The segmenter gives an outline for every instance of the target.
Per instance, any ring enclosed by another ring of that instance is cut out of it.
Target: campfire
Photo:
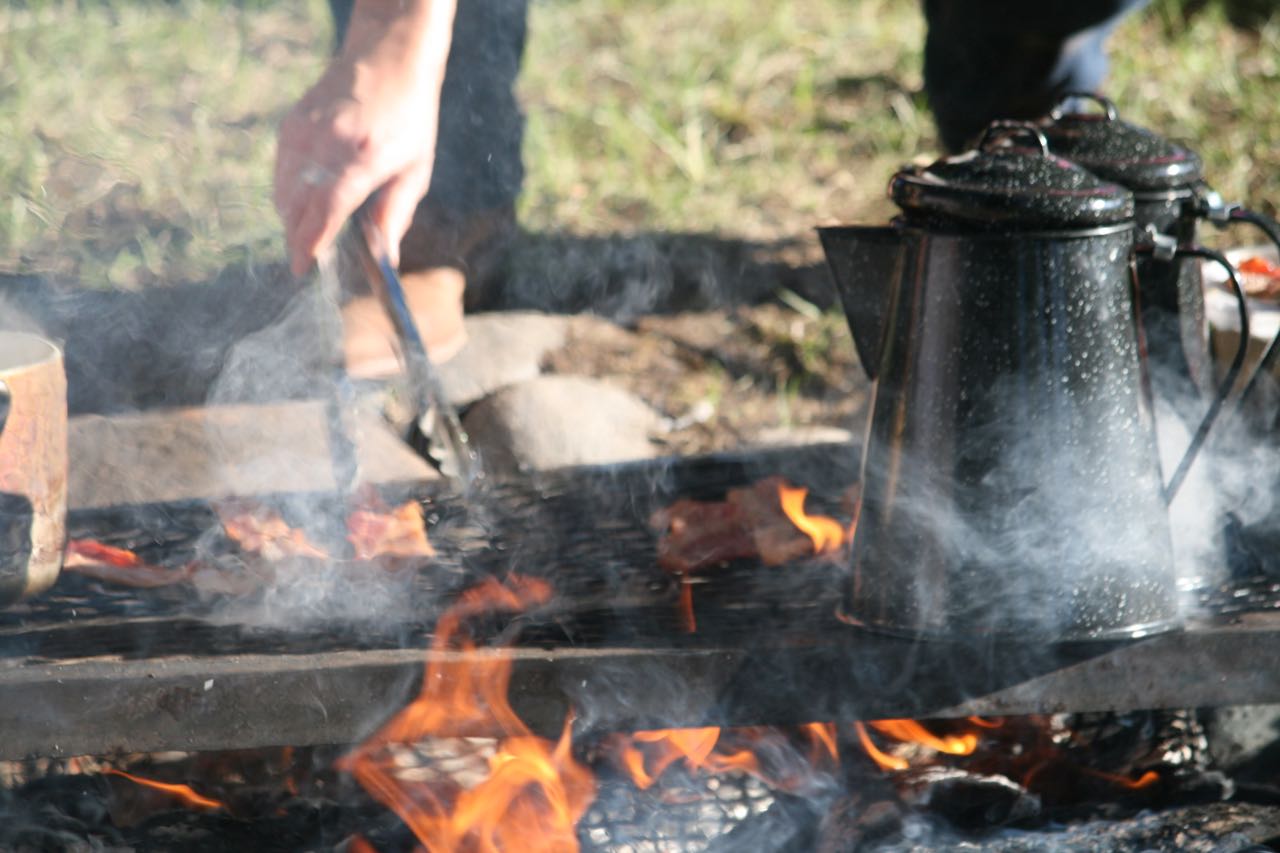
[[[853,654],[887,660],[886,651],[915,649],[914,671],[874,672],[885,688],[853,714],[794,673],[801,686],[777,680],[776,646],[794,646],[832,665],[811,633],[852,630],[834,618],[835,595],[846,566],[858,495],[848,470],[801,467],[806,484],[723,461],[669,472],[664,487],[654,490],[652,472],[636,469],[633,488],[617,477],[554,476],[526,486],[495,486],[474,501],[485,511],[459,515],[451,494],[406,500],[362,495],[334,535],[284,507],[235,503],[121,524],[119,517],[81,519],[68,549],[67,606],[99,599],[98,622],[149,608],[153,621],[259,596],[280,578],[337,564],[412,595],[420,582],[453,601],[425,630],[362,643],[417,657],[418,684],[410,694],[365,697],[384,712],[359,723],[364,735],[353,747],[329,738],[251,744],[223,734],[224,748],[173,751],[114,749],[69,758],[9,761],[0,806],[9,817],[0,842],[36,847],[73,836],[124,845],[165,844],[176,832],[215,842],[234,837],[257,849],[484,851],[767,850],[984,849],[1125,849],[1181,834],[1187,844],[1266,840],[1280,834],[1268,788],[1214,769],[1203,716],[1189,711],[1066,711],[1004,714],[970,713],[941,686],[929,706],[953,708],[944,716],[871,714],[896,679],[911,682],[892,704],[905,709],[946,655],[926,661],[914,644],[869,635]],[[725,680],[714,702],[630,702],[662,686],[661,654],[710,655],[754,632],[756,690]],[[268,628],[241,638],[296,651],[317,643],[316,633]],[[609,542],[565,536],[562,528],[587,507],[614,535]],[[1095,649],[1070,660],[1087,668],[1104,650]],[[28,630],[42,616],[25,604]],[[216,694],[220,675],[200,690]]]

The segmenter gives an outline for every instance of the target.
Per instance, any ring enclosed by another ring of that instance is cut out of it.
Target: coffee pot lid
[[[912,167],[896,173],[890,184],[890,195],[910,221],[987,230],[1013,230],[1076,229],[1121,223],[1134,218],[1133,194],[1052,153],[1044,134],[1032,123],[998,121],[989,126],[975,149],[939,160],[924,168]]]
[[[1157,192],[1186,188],[1202,179],[1202,161],[1195,153],[1148,130],[1119,119],[1114,103],[1104,97],[1092,94],[1071,94],[1061,100],[1041,127],[1053,152],[1078,164],[1102,178],[1125,186],[1136,192]],[[1104,109],[1101,113],[1083,111],[1084,104],[1090,100]]]

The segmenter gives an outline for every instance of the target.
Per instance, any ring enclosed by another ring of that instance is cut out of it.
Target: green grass
[[[279,255],[279,230],[270,201],[269,183],[276,124],[288,104],[320,70],[329,29],[322,2],[249,9],[195,1],[187,3],[36,4],[30,9],[0,8],[0,137],[7,141],[0,149],[0,269],[7,271],[49,271],[78,277],[87,285],[138,286],[164,280],[196,278],[251,253]]]
[[[936,141],[920,89],[922,22],[916,0],[807,0],[705,4],[652,0],[542,0],[533,4],[522,94],[529,115],[522,220],[531,229],[601,235],[645,231],[707,232],[763,241],[805,234],[817,222],[885,216],[884,183],[898,162],[933,151]],[[324,0],[295,4],[189,2],[47,2],[0,9],[0,247],[0,272],[55,272],[94,286],[130,287],[201,278],[243,259],[274,260],[283,255],[269,188],[276,122],[322,67],[330,42]],[[1219,2],[1187,17],[1180,2],[1160,0],[1155,8],[1132,20],[1117,35],[1111,92],[1126,116],[1185,140],[1204,154],[1211,179],[1225,194],[1273,209],[1280,196],[1280,15],[1244,30],[1230,24]]]
[[[1127,117],[1189,144],[1204,157],[1207,177],[1225,197],[1255,205],[1274,216],[1280,203],[1280,14],[1252,29],[1238,29],[1229,24],[1223,4],[1212,4],[1188,18],[1177,2],[1158,2],[1143,20],[1125,28],[1116,38],[1111,91]]]
[[[652,229],[724,232],[748,238],[773,239],[822,219],[861,212],[870,200],[881,198],[891,168],[922,145],[933,145],[932,128],[919,97],[922,24],[913,2],[814,0],[769,4],[732,1],[714,4],[667,3],[650,0],[586,0],[537,5],[522,90],[529,113],[527,158],[532,169],[521,213],[535,228],[578,227],[595,232]]]

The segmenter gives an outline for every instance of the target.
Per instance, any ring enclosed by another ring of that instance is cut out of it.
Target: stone
[[[506,386],[532,379],[540,375],[543,361],[549,352],[564,345],[568,328],[568,317],[524,311],[514,311],[468,315],[465,320],[468,341],[455,356],[437,368],[446,398],[455,406],[465,407]]]
[[[843,428],[820,424],[816,425],[802,425],[787,427],[772,427],[761,430],[756,436],[754,443],[760,446],[798,446],[814,444],[849,444],[855,440],[853,433]]]
[[[86,415],[70,418],[68,430],[69,470],[68,497],[70,509],[78,509],[269,494],[333,492],[338,486],[325,404],[316,400],[259,405],[231,405],[158,410],[126,415]],[[376,485],[425,481],[439,475],[372,412],[355,414],[350,429],[355,442],[361,482]]]
[[[549,374],[505,388],[476,404],[467,414],[463,424],[490,472],[500,475],[581,465],[603,465],[656,456],[656,448],[650,437],[662,432],[662,419],[650,406],[626,391],[597,379]]]

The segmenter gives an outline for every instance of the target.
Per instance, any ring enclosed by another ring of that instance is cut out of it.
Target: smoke
[[[1170,562],[1171,549],[1150,418],[1141,407],[1135,378],[1093,373],[1064,384],[1055,373],[1014,373],[987,378],[985,388],[961,374],[939,399],[913,399],[904,424],[893,421],[891,401],[878,399],[864,467],[864,501],[855,543],[855,619],[904,632],[961,638],[1003,635],[1024,640],[1085,639],[1169,620],[1172,590],[1160,581]]]
[[[227,352],[218,378],[213,382],[208,395],[208,404],[261,403],[320,397],[330,394],[340,366],[337,346],[341,335],[341,321],[336,300],[338,289],[336,262],[329,260],[322,264],[318,284],[301,288],[273,323],[238,340]]]
[[[862,513],[855,545],[854,620],[910,634],[1052,640],[1118,637],[1171,627],[1193,611],[1190,593],[1219,585],[1229,577],[1228,521],[1248,526],[1268,522],[1276,512],[1273,490],[1280,479],[1280,453],[1252,410],[1265,409],[1266,397],[1230,403],[1222,412],[1171,505],[1166,506],[1162,494],[1209,406],[1210,397],[1168,364],[1143,363],[1119,334],[1128,310],[1116,303],[1092,302],[1096,318],[1071,305],[1027,305],[1027,317],[979,318],[994,344],[933,320],[909,332],[920,339],[896,340],[905,377],[882,377],[868,438]],[[929,305],[933,315],[972,308],[948,305]],[[950,282],[928,282],[947,293]]]
[[[344,561],[348,493],[358,479],[359,403],[340,366],[341,319],[338,309],[339,278],[347,268],[330,256],[321,263],[316,282],[300,289],[273,323],[239,340],[227,352],[221,372],[207,395],[209,405],[276,404],[290,399],[322,402],[308,412],[325,411],[324,440],[296,446],[283,439],[291,433],[292,424],[278,423],[281,440],[264,442],[256,448],[224,444],[212,429],[208,438],[214,466],[229,478],[222,492],[234,495],[237,472],[252,468],[255,483],[296,483],[306,468],[326,472],[330,476],[302,478],[333,484],[319,493],[265,495],[265,504],[281,509],[286,520],[336,557],[328,563],[314,559],[273,561],[268,585],[253,596],[232,596],[220,605],[213,619],[248,626],[303,629],[335,624],[383,629],[408,620],[412,614],[412,572],[388,572],[361,561]],[[275,405],[260,409],[264,417],[288,418],[292,410]]]

